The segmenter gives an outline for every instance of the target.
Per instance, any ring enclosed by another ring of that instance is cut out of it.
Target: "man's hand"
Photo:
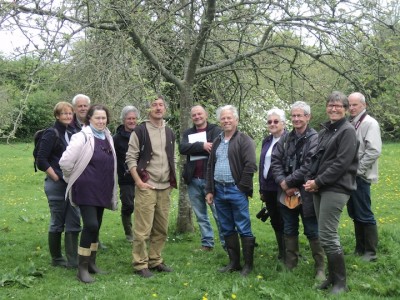
[[[212,193],[208,193],[205,198],[206,202],[210,205],[212,205],[214,202],[213,198],[213,194]]]
[[[140,180],[139,182],[135,182],[137,187],[141,190],[150,189],[155,189],[155,187],[147,183],[144,183],[144,182]]]
[[[310,192],[318,192],[319,187],[318,186],[315,182],[315,180],[309,180],[303,185],[305,189],[305,191]]]
[[[203,149],[209,153],[211,153],[212,145],[212,143],[210,142],[204,142],[203,145]]]
[[[285,192],[287,196],[292,196],[299,192],[299,189],[297,188],[290,188],[285,191]]]
[[[280,183],[280,186],[284,192],[285,191],[288,189],[289,189],[289,188],[285,180],[284,180]]]

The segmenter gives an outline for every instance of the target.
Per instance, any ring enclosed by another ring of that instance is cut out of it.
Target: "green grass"
[[[302,234],[300,249],[303,258],[294,272],[286,272],[276,260],[276,249],[273,231],[269,223],[263,223],[254,217],[260,206],[260,202],[257,196],[250,200],[252,217],[252,226],[259,245],[255,252],[255,271],[247,278],[242,278],[238,273],[220,274],[215,270],[227,262],[227,256],[219,246],[211,253],[196,251],[199,247],[199,233],[180,235],[174,233],[177,211],[177,190],[173,194],[173,203],[171,209],[169,238],[163,253],[166,263],[175,270],[171,274],[159,274],[149,279],[143,279],[132,274],[131,259],[131,245],[125,242],[119,212],[106,211],[100,238],[108,246],[108,250],[100,250],[98,257],[98,266],[111,272],[106,275],[97,275],[95,284],[86,285],[78,282],[75,277],[76,271],[51,267],[47,245],[47,232],[49,212],[46,198],[43,191],[43,172],[34,173],[32,161],[32,144],[1,145],[0,151],[0,299],[324,299],[330,296],[324,291],[318,291],[313,288],[313,264],[306,238]],[[344,211],[340,227],[341,240],[345,250],[349,286],[351,290],[340,299],[400,299],[400,262],[398,256],[400,252],[399,200],[400,144],[385,144],[383,154],[380,160],[380,182],[372,188],[373,204],[379,224],[380,243],[378,261],[374,263],[365,263],[353,255],[354,243],[352,223]]]

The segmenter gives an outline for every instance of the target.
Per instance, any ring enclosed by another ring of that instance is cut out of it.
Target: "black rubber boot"
[[[327,289],[333,284],[333,280],[332,275],[333,274],[332,267],[332,262],[329,261],[329,258],[328,261],[328,275],[327,279],[318,286],[317,289],[323,290]]]
[[[365,224],[364,227],[365,248],[365,251],[362,257],[363,260],[368,262],[377,260],[377,255],[378,235],[377,226],[375,225]]]
[[[125,215],[121,214],[122,225],[123,225],[125,236],[128,242],[133,242],[132,224],[131,217],[130,215]]]
[[[245,263],[240,273],[242,276],[246,276],[252,271],[253,267],[254,252],[255,244],[255,237],[241,237],[242,246],[244,261]]]
[[[96,262],[98,246],[98,243],[92,243],[91,246],[90,250],[91,250],[89,265],[88,267],[89,273],[94,274],[107,274],[107,272],[102,270],[97,267]]]
[[[78,266],[78,242],[79,232],[68,232],[66,233],[65,234],[65,251],[67,259],[67,268],[77,268]]]
[[[319,281],[323,281],[326,280],[324,262],[324,251],[321,246],[318,238],[313,240],[309,240],[309,242],[315,264],[314,263],[315,271],[315,279]]]
[[[61,246],[61,239],[62,233],[60,232],[49,232],[48,235],[48,239],[49,249],[51,256],[52,260],[51,264],[54,266],[62,267],[66,267],[67,266],[67,262],[63,256],[62,257]]]
[[[356,255],[362,256],[364,254],[365,250],[365,241],[364,226],[363,224],[356,221],[354,221],[354,226],[356,243],[354,253]]]
[[[223,273],[226,272],[240,271],[241,270],[240,259],[240,245],[238,236],[235,232],[235,234],[228,236],[224,237],[228,255],[230,260],[228,265],[224,267],[219,269],[218,271]]]
[[[299,255],[299,251],[298,236],[286,236],[285,234],[284,238],[285,244],[285,265],[289,271],[293,269],[297,266],[298,262]]]
[[[284,237],[282,232],[276,231],[275,230],[275,234],[278,247],[278,259],[283,262],[284,262],[285,253],[285,249],[284,245],[285,245],[284,241]]]
[[[78,269],[77,276],[78,280],[79,280],[84,283],[91,283],[95,281],[95,280],[90,274],[88,270],[88,268],[90,260],[90,254],[91,250],[87,248],[78,247],[78,251],[79,255],[78,256]]]
[[[331,263],[331,269],[332,275],[331,277],[333,281],[333,286],[331,292],[331,294],[339,294],[345,292],[349,291],[348,290],[346,282],[346,271],[344,258],[343,251],[333,254],[327,255],[328,259]]]

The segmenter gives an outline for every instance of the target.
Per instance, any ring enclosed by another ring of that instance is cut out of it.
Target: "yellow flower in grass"
[[[257,279],[261,279],[259,280],[263,279],[263,276],[262,275],[257,275]]]
[[[156,297],[155,298],[159,296],[155,293],[154,294],[153,292],[152,297]]]
[[[231,297],[232,299],[236,299],[237,295],[236,297],[236,294],[232,294]]]

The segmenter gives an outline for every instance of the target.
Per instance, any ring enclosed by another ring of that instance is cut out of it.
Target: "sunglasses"
[[[276,120],[268,120],[267,123],[269,125],[273,124],[272,123],[276,125],[281,121],[274,119]]]

